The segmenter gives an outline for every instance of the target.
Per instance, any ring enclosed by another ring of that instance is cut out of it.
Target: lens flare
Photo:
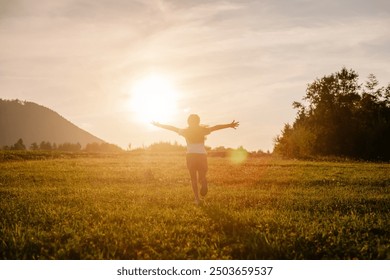
[[[232,150],[229,151],[228,156],[231,163],[236,164],[241,164],[245,162],[248,157],[248,152],[244,149],[241,146],[240,148]]]

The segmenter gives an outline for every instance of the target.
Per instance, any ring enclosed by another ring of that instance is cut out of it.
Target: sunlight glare
[[[152,75],[137,81],[132,88],[131,92],[130,105],[132,112],[134,112],[138,121],[148,123],[153,121],[162,122],[170,122],[177,111],[177,94],[170,81],[164,77],[156,75]]]
[[[240,148],[232,150],[228,153],[228,157],[229,157],[231,163],[236,164],[241,164],[245,162],[248,156],[248,152],[244,149],[241,146]]]

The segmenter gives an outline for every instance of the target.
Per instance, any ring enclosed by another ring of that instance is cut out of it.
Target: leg
[[[190,174],[192,187],[195,198],[195,202],[198,203],[199,203],[200,199],[199,201],[198,187],[197,178],[197,174],[196,170],[192,170],[193,169],[189,170],[189,172]]]
[[[201,155],[199,165],[199,181],[201,185],[200,193],[202,197],[206,196],[207,192],[208,192],[208,188],[206,175],[208,168],[207,156],[205,155]]]
[[[202,170],[203,171],[199,171],[199,181],[201,185],[201,189],[200,192],[201,196],[205,197],[208,191],[207,180],[206,175],[206,171]]]
[[[187,167],[189,171],[191,179],[191,183],[193,191],[195,198],[195,203],[199,204],[200,201],[198,191],[198,186],[197,179],[198,181],[197,174],[196,162],[194,156],[195,155],[187,154],[186,159],[187,163]]]

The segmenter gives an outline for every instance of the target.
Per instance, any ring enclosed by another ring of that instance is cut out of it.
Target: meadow
[[[145,152],[116,154],[85,154],[30,152],[0,152],[0,259],[367,259],[390,259],[390,164],[347,161],[304,161],[286,160],[270,157],[250,157],[241,164],[235,164],[222,157],[209,157],[209,193],[203,205],[195,205],[183,154],[153,154]]]

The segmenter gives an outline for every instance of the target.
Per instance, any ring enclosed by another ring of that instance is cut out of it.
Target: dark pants
[[[187,167],[191,173],[191,171],[203,172],[207,172],[208,169],[207,156],[206,154],[187,154],[186,157]]]

